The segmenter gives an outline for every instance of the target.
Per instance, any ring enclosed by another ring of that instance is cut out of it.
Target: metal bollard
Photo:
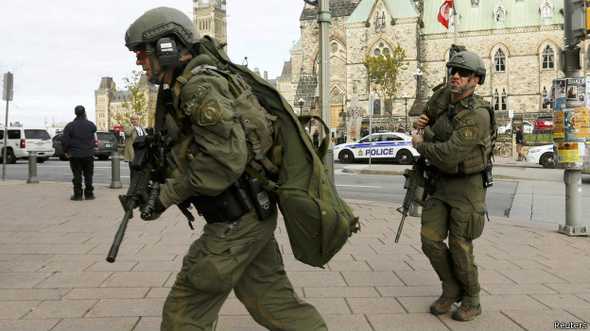
[[[116,150],[112,152],[111,157],[111,165],[112,169],[111,174],[111,183],[109,187],[113,189],[118,189],[122,188],[122,185],[120,179],[120,155],[117,150]]]
[[[39,181],[37,175],[37,158],[35,154],[29,150],[28,155],[29,153],[28,164],[28,177],[27,182],[28,184],[35,183],[39,183]]]

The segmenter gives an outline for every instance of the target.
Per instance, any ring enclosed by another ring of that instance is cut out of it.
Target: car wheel
[[[414,160],[412,153],[409,151],[404,149],[399,151],[398,152],[396,156],[396,160],[399,164],[406,165],[412,164]]]
[[[108,160],[109,156],[107,155],[99,155],[101,156],[97,156],[98,160],[99,160],[103,161]]]
[[[343,163],[350,163],[354,161],[354,156],[352,152],[347,150],[344,150],[340,152],[338,156],[339,160]]]
[[[542,155],[539,162],[543,167],[544,168],[555,168],[555,161],[553,153],[549,152],[547,152]]]
[[[39,163],[43,163],[48,159],[44,157],[42,158],[37,158],[37,162]]]
[[[7,164],[15,164],[16,162],[16,158],[11,148],[7,149],[6,156]],[[4,162],[3,161],[3,155],[4,151],[2,150],[0,154],[0,163]]]

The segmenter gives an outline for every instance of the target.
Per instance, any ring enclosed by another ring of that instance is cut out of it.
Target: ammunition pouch
[[[200,215],[204,217],[207,223],[231,223],[236,221],[250,211],[255,210],[258,218],[261,221],[266,219],[274,213],[275,199],[269,192],[265,191],[260,183],[256,178],[244,175],[235,183],[231,185],[223,192],[216,196],[196,196],[191,199],[191,203],[195,206]]]

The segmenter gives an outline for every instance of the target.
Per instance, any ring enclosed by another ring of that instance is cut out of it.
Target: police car
[[[392,159],[401,164],[411,164],[420,154],[412,147],[411,136],[404,133],[394,132],[382,132],[372,134],[364,137],[356,142],[345,144],[339,144],[334,147],[334,158],[344,163],[348,163],[357,160],[366,160],[370,157],[373,159]]]

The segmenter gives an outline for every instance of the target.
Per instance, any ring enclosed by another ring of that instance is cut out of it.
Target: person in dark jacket
[[[527,159],[526,158],[523,152],[524,140],[523,129],[520,125],[516,130],[515,137],[516,146],[517,154],[517,161],[524,161]]]
[[[75,109],[76,118],[65,126],[63,133],[63,143],[64,151],[69,158],[70,162],[70,167],[73,174],[73,185],[74,193],[71,197],[71,200],[78,201],[83,200],[83,195],[86,200],[93,200],[94,198],[92,181],[94,165],[94,152],[96,144],[96,134],[97,128],[93,122],[87,120],[84,106],[78,105]],[[84,190],[82,190],[82,176],[84,176]]]

